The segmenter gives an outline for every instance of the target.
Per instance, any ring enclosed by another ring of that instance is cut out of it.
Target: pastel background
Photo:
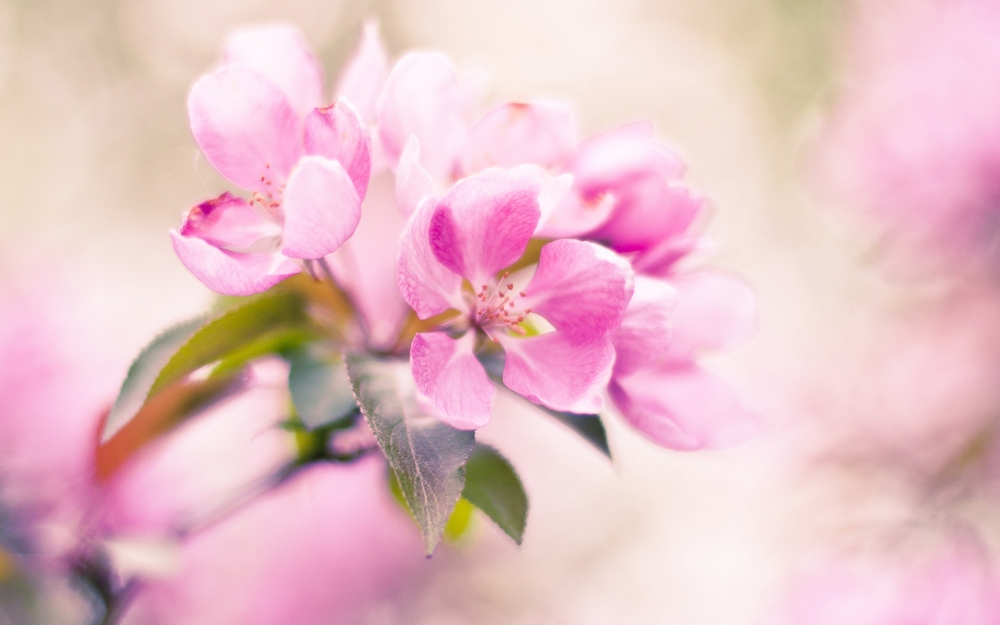
[[[683,623],[688,624],[999,623],[1000,585],[993,575],[1000,538],[1000,457],[994,435],[1000,410],[1000,254],[1000,5],[992,1],[700,0],[530,1],[146,0],[0,0],[0,502],[0,525],[40,494],[72,490],[100,414],[111,400],[133,354],[162,327],[203,310],[212,297],[176,260],[167,233],[187,207],[226,188],[189,137],[184,102],[189,85],[215,62],[225,34],[239,24],[283,20],[300,26],[332,79],[355,45],[363,19],[375,16],[393,56],[410,48],[442,49],[462,68],[485,73],[487,101],[552,97],[574,103],[584,136],[634,119],[648,119],[690,162],[689,177],[715,206],[708,230],[717,247],[705,262],[745,277],[759,295],[760,330],[751,343],[705,363],[728,378],[764,422],[755,439],[731,450],[684,453],[657,448],[614,419],[607,422],[616,459],[613,465],[542,415],[502,401],[481,438],[501,448],[520,472],[531,500],[528,530],[521,548],[480,517],[468,536],[424,560],[416,530],[384,490],[378,461],[314,471],[219,521],[180,549],[156,559],[156,580],[138,597],[126,623]],[[199,502],[181,483],[239,488],[232,467],[265,467],[288,454],[288,441],[271,432],[267,373],[252,404],[190,424],[144,458],[138,484],[122,484],[114,523],[140,531],[158,506],[184,512]],[[48,570],[37,581],[45,605],[29,615],[0,558],[0,607],[0,622],[85,623],[90,617],[86,599]],[[47,516],[46,537],[53,545],[78,522],[71,511]],[[0,539],[18,534],[10,520]]]

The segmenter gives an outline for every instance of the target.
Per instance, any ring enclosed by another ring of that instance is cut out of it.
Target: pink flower
[[[371,167],[370,137],[360,118],[346,99],[322,108],[323,78],[318,64],[296,31],[283,25],[237,32],[229,40],[224,51],[225,66],[201,79],[192,87],[188,101],[192,133],[206,157],[226,179],[251,193],[249,201],[228,193],[190,209],[179,232],[171,231],[174,248],[184,265],[209,288],[222,294],[245,295],[260,292],[302,269],[302,260],[319,259],[341,247],[357,227]]]
[[[636,277],[635,292],[620,327],[611,337],[616,349],[616,362],[609,390],[612,399],[625,419],[652,441],[669,448],[684,450],[729,446],[743,441],[755,429],[756,417],[742,407],[736,395],[726,382],[697,364],[696,358],[705,352],[727,349],[745,341],[756,329],[755,298],[748,286],[740,280],[720,273],[702,271],[661,279],[640,275]]]
[[[840,625],[846,623],[861,625],[993,625],[1000,621],[1000,582],[990,570],[984,557],[973,550],[972,545],[959,543],[949,552],[940,554],[928,562],[906,562],[847,560],[832,563],[822,570],[801,577],[794,586],[787,602],[775,617],[764,622],[778,625]]]
[[[904,251],[907,266],[942,260],[948,265],[995,267],[1000,206],[1000,77],[1000,4],[986,0],[937,0],[918,3],[895,1],[859,4],[852,21],[849,78],[818,145],[820,182],[842,205],[857,207],[880,219],[899,250]]]
[[[454,309],[460,314],[438,325],[438,331],[416,334],[411,347],[411,365],[418,389],[428,398],[433,411],[452,426],[471,430],[487,424],[496,390],[475,355],[478,341],[488,337],[504,348],[506,355],[503,377],[504,385],[531,400],[558,410],[593,413],[602,406],[601,394],[610,376],[615,353],[608,335],[618,327],[632,291],[632,276],[627,264],[608,250],[591,243],[562,239],[542,246],[536,272],[522,288],[520,276],[499,272],[521,258],[541,216],[538,197],[544,185],[534,168],[521,168],[508,172],[494,168],[460,181],[440,199],[427,199],[416,211],[400,242],[398,283],[401,294],[423,320]]]

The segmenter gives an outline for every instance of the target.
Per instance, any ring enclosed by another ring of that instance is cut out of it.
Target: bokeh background
[[[749,344],[705,363],[726,376],[764,421],[755,439],[732,450],[683,453],[659,449],[613,418],[607,422],[616,459],[613,465],[541,415],[507,403],[482,434],[517,466],[533,504],[521,548],[480,517],[466,536],[424,560],[416,532],[384,491],[379,462],[317,472],[237,511],[143,571],[153,578],[126,623],[682,623],[687,624],[882,623],[898,597],[944,596],[921,612],[1000,604],[993,562],[1000,537],[1000,470],[993,433],[1000,416],[1000,262],[994,242],[1000,226],[1000,6],[990,1],[704,0],[371,0],[0,0],[0,345],[0,385],[9,399],[44,373],[44,401],[0,408],[0,421],[23,420],[0,431],[0,490],[15,521],[35,465],[58,463],[52,441],[85,439],[122,378],[132,355],[159,330],[208,306],[212,296],[179,264],[166,234],[186,208],[226,188],[190,139],[184,106],[188,85],[216,61],[223,38],[236,25],[281,19],[298,24],[321,57],[330,83],[352,50],[364,18],[376,17],[392,55],[414,48],[443,50],[464,68],[487,76],[486,102],[551,96],[574,104],[584,136],[633,120],[648,119],[690,162],[689,178],[710,198],[715,210],[707,231],[718,245],[706,262],[744,276],[759,296],[760,331]],[[194,423],[159,450],[147,477],[120,490],[153,502],[167,496],[166,477],[231,485],[233,468],[265,464],[285,453],[286,440],[267,440],[268,423],[255,416],[263,397],[212,423]],[[0,622],[89,622],[89,603],[70,583],[42,574],[35,607],[0,610]],[[250,432],[254,446],[228,452],[195,441]],[[0,596],[21,607],[29,600],[0,562]],[[969,609],[939,622],[996,623],[997,611]],[[826,602],[854,609],[829,622],[811,614]],[[34,343],[14,349],[32,331]]]

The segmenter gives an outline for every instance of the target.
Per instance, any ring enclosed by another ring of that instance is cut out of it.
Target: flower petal
[[[277,240],[281,233],[280,226],[263,218],[243,199],[226,192],[217,198],[203,202],[189,210],[180,231],[181,236],[199,238],[216,247],[221,247],[230,249],[249,248],[262,241]]]
[[[336,98],[347,98],[358,112],[362,120],[369,125],[374,123],[376,115],[376,105],[388,73],[388,54],[381,39],[377,21],[368,19],[364,25],[362,34],[354,53],[341,72],[335,92]]]
[[[758,422],[757,416],[743,408],[731,388],[723,380],[692,363],[678,364],[667,363],[651,368],[645,368],[629,376],[616,377],[609,389],[612,398],[626,420],[653,442],[672,449],[685,450],[728,447],[744,441],[756,430]]]
[[[657,178],[650,177],[634,181],[628,185],[615,191],[616,202],[611,215],[602,225],[588,235],[589,238],[605,241],[615,250],[624,253],[642,251],[660,246],[666,241],[684,236],[695,220],[704,210],[704,199],[684,185]]]
[[[665,281],[638,275],[635,279],[635,289],[624,315],[621,325],[610,335],[616,351],[614,371],[616,376],[628,374],[650,364],[667,353],[672,343],[673,330],[672,315],[678,299],[676,290]]]
[[[422,320],[441,313],[451,308],[462,309],[463,305],[461,294],[461,277],[440,263],[433,254],[429,239],[429,228],[435,205],[434,198],[427,198],[415,211],[399,241],[397,264],[398,268],[397,285],[400,293]]]
[[[445,266],[469,280],[477,287],[488,282],[497,271],[514,263],[522,254],[535,229],[540,217],[538,198],[541,189],[539,180],[533,176],[511,174],[498,169],[492,169],[461,180],[439,200],[431,218],[429,233],[430,244],[435,257]]]
[[[592,339],[605,336],[619,326],[633,291],[633,273],[627,262],[609,250],[593,243],[570,240],[556,240],[542,247],[536,272],[523,291],[525,295],[522,305],[543,317],[558,330],[571,336]]]
[[[341,246],[354,232],[360,220],[361,203],[353,182],[339,162],[316,156],[302,157],[298,167],[291,173],[284,195],[284,211],[285,217],[282,253],[292,258],[317,259],[331,253]]]
[[[314,108],[322,104],[324,96],[324,78],[322,68],[297,28],[286,24],[274,24],[266,26],[238,29],[228,37],[223,53],[224,62],[229,65],[237,64],[247,66],[257,71],[284,92],[295,111],[301,118]]]
[[[228,252],[213,246],[200,238],[186,237],[171,229],[171,237],[174,249],[181,261],[189,271],[211,290],[222,295],[251,295],[265,291],[287,277],[297,273],[301,270],[294,262],[277,253],[267,254],[242,253]]]
[[[390,351],[396,344],[399,332],[410,312],[410,308],[403,299],[397,287],[397,257],[392,251],[396,249],[407,222],[396,206],[393,176],[388,171],[372,178],[367,195],[362,205],[360,222],[352,237],[333,254],[327,258],[338,281],[352,296],[366,322],[368,345],[376,350]]]
[[[573,189],[562,198],[553,208],[551,212],[540,225],[536,235],[547,238],[571,238],[580,237],[593,231],[605,222],[611,215],[616,203],[616,198],[610,193],[603,193],[584,199],[577,190]]]
[[[465,430],[477,429],[486,425],[490,419],[495,393],[495,388],[473,352],[475,336],[471,331],[457,341],[440,332],[419,333],[414,337],[411,347],[411,366],[418,390],[427,397],[436,416],[453,427]]]
[[[728,349],[749,339],[757,330],[756,298],[752,289],[742,280],[719,272],[702,271],[671,278],[670,282],[677,291],[677,304],[672,313],[675,334],[668,354],[672,360],[689,359],[698,352]]]
[[[396,194],[400,209],[404,215],[411,215],[424,198],[435,194],[435,185],[433,180],[425,169],[420,165],[420,151],[419,142],[415,136],[411,136],[399,160],[396,175]]]
[[[194,84],[188,98],[188,109],[192,133],[209,162],[225,177],[240,187],[265,193],[280,188],[302,153],[301,120],[282,91],[258,72],[245,66],[230,66],[203,77]]]
[[[465,139],[466,125],[463,117],[466,95],[458,80],[454,66],[447,56],[440,53],[416,52],[405,55],[396,62],[389,74],[377,105],[378,130],[379,138],[389,161],[393,166],[397,163],[410,136],[416,136],[422,147],[422,163],[434,178],[442,181],[450,179],[455,170],[455,159]]]
[[[666,179],[676,179],[683,175],[685,168],[683,161],[669,149],[653,140],[653,126],[646,122],[635,122],[592,137],[578,147],[569,169],[575,176],[582,196],[589,199],[598,194],[625,186],[640,178],[655,177]]]
[[[494,166],[508,168],[530,163],[546,168],[556,167],[569,158],[576,144],[575,121],[572,109],[564,105],[550,102],[529,103],[505,103],[489,111],[471,130],[459,158],[461,170],[466,175],[487,169]]]
[[[326,107],[312,110],[305,119],[304,140],[305,154],[315,155],[339,162],[352,180],[359,197],[363,200],[366,194],[372,167],[371,140],[367,129],[358,114],[346,100],[339,100],[336,104]]]
[[[614,357],[614,350],[609,340],[602,338],[594,340],[578,340],[557,330],[540,336],[521,338],[501,334],[497,337],[506,352],[503,380],[506,386],[529,400],[556,410],[595,414],[604,406],[601,394],[610,379]]]

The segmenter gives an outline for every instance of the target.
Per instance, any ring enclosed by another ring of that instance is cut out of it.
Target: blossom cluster
[[[680,262],[701,247],[697,229],[707,211],[705,200],[684,181],[685,166],[678,154],[655,138],[650,123],[632,123],[578,142],[572,109],[556,102],[504,102],[479,114],[473,81],[462,80],[452,62],[440,53],[410,52],[391,65],[375,25],[368,24],[358,48],[338,80],[332,103],[325,99],[322,70],[300,35],[289,26],[271,26],[237,32],[226,43],[222,66],[195,83],[187,100],[193,136],[209,162],[246,197],[227,192],[193,207],[172,237],[179,259],[207,286],[220,294],[244,296],[262,292],[300,270],[338,280],[360,312],[362,332],[347,349],[407,353],[423,410],[462,431],[480,428],[490,420],[497,383],[550,410],[587,414],[600,413],[606,394],[629,423],[656,443],[679,450],[726,445],[744,438],[754,423],[725,383],[695,363],[700,352],[727,348],[749,337],[755,326],[754,297],[741,281],[716,272],[679,270]],[[394,275],[349,276],[359,266],[387,266],[378,256],[395,258]],[[379,237],[354,247],[351,238],[368,212]],[[394,193],[365,197],[370,183],[393,179]],[[391,280],[407,306],[378,300]],[[482,360],[502,356],[502,374],[490,376]],[[420,331],[407,335],[406,315],[416,315]],[[383,218],[392,200],[403,219]]]

